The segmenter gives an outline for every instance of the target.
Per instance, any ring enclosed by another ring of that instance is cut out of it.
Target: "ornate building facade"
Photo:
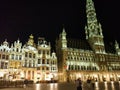
[[[83,81],[86,81],[88,79],[92,79],[100,81],[108,80],[106,81],[115,80],[120,80],[120,50],[119,45],[116,40],[114,46],[112,44],[112,46],[105,43],[104,38],[102,31],[102,28],[100,22],[97,21],[97,19],[95,11],[94,4],[92,0],[86,0],[86,8],[87,20],[87,24],[85,27],[86,40],[76,40],[67,38],[66,35],[67,35],[64,28],[63,29],[62,33],[60,34],[58,39],[56,41],[56,52],[58,59],[58,66],[60,81],[65,81],[70,80],[68,81],[73,81],[80,77]],[[62,77],[63,76],[65,77]]]
[[[24,46],[20,41],[20,40],[15,41],[12,45],[11,43],[11,48],[8,42],[5,40],[2,45],[1,43],[0,50],[0,78],[9,80],[24,79],[24,78],[29,80],[33,80],[34,82],[39,81],[48,81],[52,79],[57,80],[58,80],[58,68],[56,53],[54,52],[51,53],[51,47],[50,43],[49,43],[43,38],[39,38],[38,40],[38,44],[36,44],[34,43],[34,39],[33,35],[30,35],[27,43]]]
[[[73,81],[80,77],[84,82],[88,79],[92,79],[100,81],[108,80],[106,81],[115,80],[120,80],[120,50],[119,45],[117,41],[115,41],[114,45],[110,45],[108,44],[104,41],[104,37],[102,32],[102,28],[100,22],[97,21],[97,19],[95,11],[94,4],[92,0],[86,0],[86,8],[87,20],[87,24],[85,28],[86,39],[78,39],[80,40],[71,39],[67,38],[67,34],[64,28],[63,29],[62,33],[60,33],[59,37],[56,41],[56,53],[54,52],[51,53],[51,47],[50,43],[46,41],[43,37],[38,38],[38,40],[37,45],[34,41],[34,36],[30,35],[28,40],[26,44],[24,46],[20,41],[20,40],[15,41],[14,43],[10,45],[6,39],[0,46],[0,79],[8,79],[12,80],[17,79],[27,79],[35,81],[33,82],[55,79],[53,80],[65,81],[70,80],[68,81]]]

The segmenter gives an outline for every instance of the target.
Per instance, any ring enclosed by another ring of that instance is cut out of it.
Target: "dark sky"
[[[35,39],[35,42],[38,37],[45,37],[47,41],[50,41],[53,45],[55,40],[58,37],[60,32],[62,32],[63,23],[67,33],[67,37],[76,38],[85,38],[84,28],[86,21],[85,8],[85,4],[86,0],[57,0],[55,1],[51,0],[45,1],[47,0],[39,0],[39,2],[35,0],[22,0],[13,0],[15,1],[10,0],[6,1],[7,0],[2,0],[2,3],[0,0],[0,43],[2,43],[6,38],[8,41],[9,42],[13,42],[19,38],[21,42],[22,41],[24,43],[27,41],[30,34],[34,34],[33,35]],[[120,9],[119,11],[120,6],[118,2],[113,0],[94,0],[96,10],[98,21],[100,21],[102,25],[104,37],[107,40],[111,42],[113,39],[117,39],[120,43],[120,24],[120,13],[119,15]]]

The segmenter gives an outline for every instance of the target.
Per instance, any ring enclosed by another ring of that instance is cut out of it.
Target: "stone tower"
[[[95,11],[94,2],[91,0],[86,0],[86,7],[87,21],[87,25],[85,27],[86,38],[88,41],[91,47],[95,53],[105,53],[104,40],[103,42],[104,35],[103,37],[101,25],[97,20],[96,14]]]

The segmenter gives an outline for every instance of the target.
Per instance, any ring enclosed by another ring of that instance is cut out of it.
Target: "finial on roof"
[[[32,39],[35,37],[31,34],[29,37]]]

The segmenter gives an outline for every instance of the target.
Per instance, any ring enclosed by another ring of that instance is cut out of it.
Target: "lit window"
[[[18,60],[18,55],[16,55],[16,60]]]
[[[2,55],[2,59],[5,59],[5,55]]]

